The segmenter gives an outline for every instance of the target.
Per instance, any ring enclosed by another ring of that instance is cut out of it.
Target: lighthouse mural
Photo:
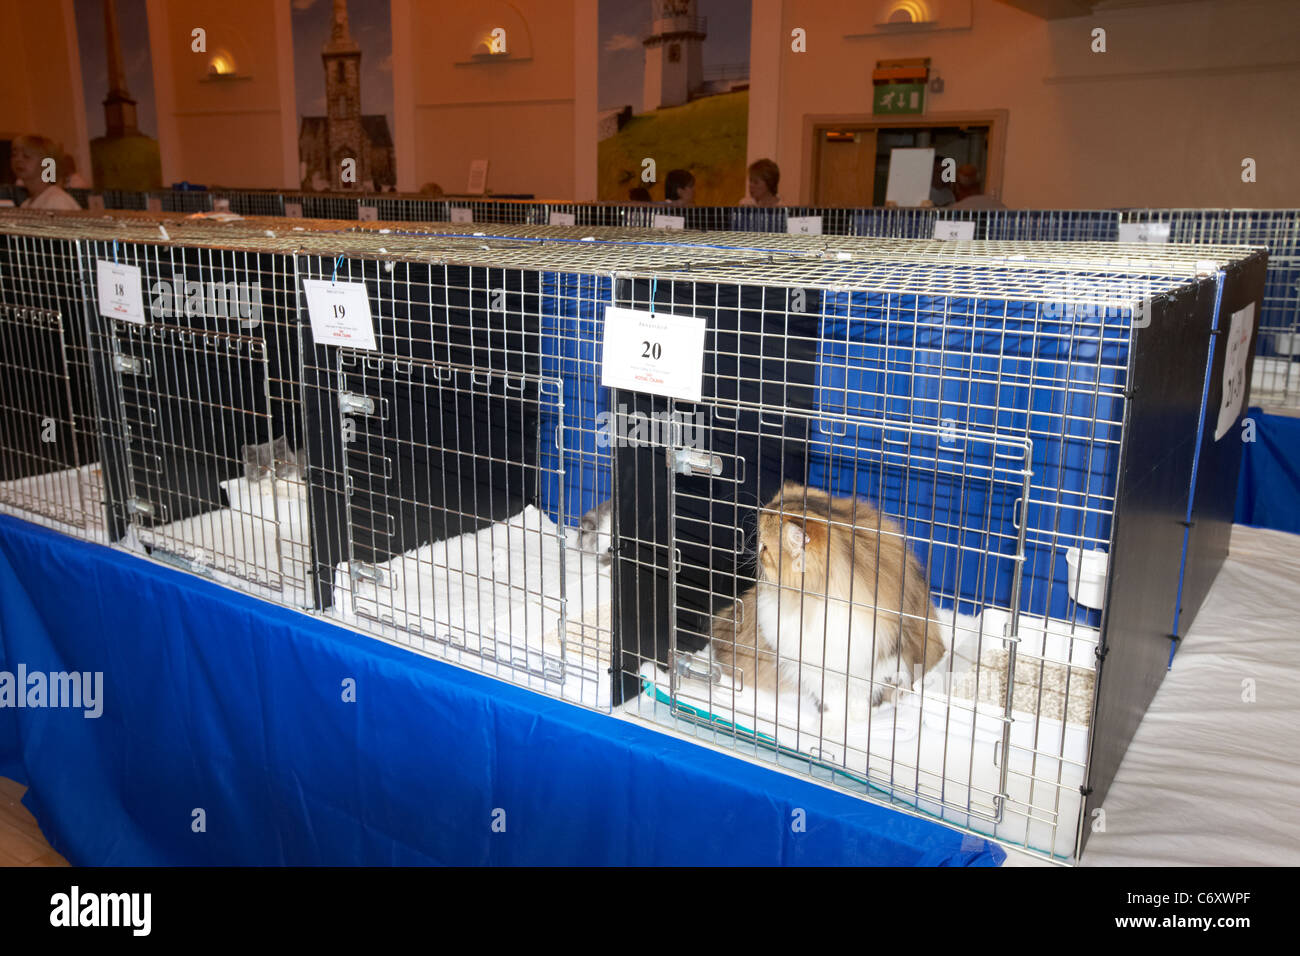
[[[707,36],[705,20],[696,15],[696,0],[651,0],[652,10],[651,33],[642,41],[645,49],[643,110],[648,111],[684,104],[703,87],[702,46]]]

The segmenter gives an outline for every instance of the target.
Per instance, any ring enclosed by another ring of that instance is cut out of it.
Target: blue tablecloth
[[[603,715],[596,714],[411,653],[146,561],[0,516],[0,676],[60,672],[102,672],[101,716],[88,718],[83,708],[0,706],[0,772],[30,785],[26,801],[54,848],[75,864],[997,864],[1006,854],[992,843]]]
[[[1254,441],[1245,442],[1241,477],[1234,520],[1238,523],[1300,534],[1300,418],[1265,414],[1255,406],[1248,410],[1247,417],[1255,423]]]

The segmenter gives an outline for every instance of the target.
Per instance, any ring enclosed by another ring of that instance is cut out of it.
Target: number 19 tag
[[[313,336],[317,344],[334,344],[356,349],[375,350],[376,346],[366,286],[359,282],[336,282],[304,279],[303,286],[307,301]]]
[[[609,306],[605,311],[602,370],[602,385],[693,401],[701,401],[706,320],[702,318],[649,312]]]

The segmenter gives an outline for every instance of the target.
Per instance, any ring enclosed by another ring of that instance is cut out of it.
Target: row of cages
[[[489,199],[436,199],[394,194],[181,190],[146,192],[71,190],[84,208],[193,213],[227,212],[245,216],[282,216],[316,219],[471,225],[562,226],[793,234],[859,237],[1009,241],[1132,242],[1263,246],[1270,252],[1269,274],[1259,317],[1257,401],[1267,406],[1300,410],[1300,209],[959,210],[946,208],[682,207],[641,203],[590,203]]]
[[[663,236],[633,228],[487,226],[476,232],[262,219],[219,222],[147,214],[0,214],[0,509],[89,540],[143,554],[248,593],[586,707],[631,717],[1063,863],[1076,860],[1130,738],[1225,556],[1241,453],[1239,420],[1251,393],[1268,254],[1252,247],[845,239],[831,256],[819,238],[738,233]],[[686,390],[652,382],[685,369]]]

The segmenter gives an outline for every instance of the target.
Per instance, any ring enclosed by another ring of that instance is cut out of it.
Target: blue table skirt
[[[1247,417],[1255,422],[1255,441],[1244,443],[1244,454],[1234,520],[1238,523],[1300,534],[1300,418],[1265,414],[1255,406],[1248,410]]]
[[[31,786],[25,799],[54,848],[76,864],[901,864],[997,865],[1006,855],[997,845],[634,725],[572,706],[425,658],[167,568],[0,515],[0,681],[19,672],[102,672],[101,716],[86,718],[84,709],[0,706],[0,772]],[[805,832],[792,828],[796,809],[804,810]],[[354,681],[355,702],[343,698]]]

